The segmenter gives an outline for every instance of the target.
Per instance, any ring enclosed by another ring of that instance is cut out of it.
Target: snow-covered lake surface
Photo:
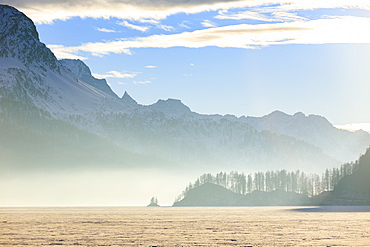
[[[25,245],[34,246],[48,245],[81,246],[298,246],[368,246],[370,242],[370,206],[364,207],[305,207],[247,207],[177,208],[166,207],[156,208],[134,207],[79,207],[61,208],[57,207],[39,208],[0,208],[0,246],[21,246]]]

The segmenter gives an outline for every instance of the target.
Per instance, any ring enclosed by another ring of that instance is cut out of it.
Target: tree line
[[[326,169],[325,172],[320,175],[313,173],[308,174],[299,170],[290,172],[285,169],[281,170],[251,173],[247,175],[236,171],[233,171],[229,173],[223,172],[218,173],[215,175],[208,173],[201,175],[194,183],[190,183],[185,189],[175,200],[175,202],[182,200],[190,190],[207,183],[211,183],[225,187],[235,193],[242,194],[251,193],[254,191],[261,191],[270,192],[276,190],[282,190],[288,192],[293,192],[303,194],[312,197],[318,195],[324,191],[331,191],[342,177],[352,174],[358,167],[358,161],[344,164],[340,168]]]

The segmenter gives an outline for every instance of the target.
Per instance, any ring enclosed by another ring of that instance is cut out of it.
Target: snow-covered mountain
[[[145,106],[138,104],[127,92],[120,98],[112,91],[105,80],[94,78],[86,64],[79,60],[64,60],[58,61],[50,50],[40,42],[33,22],[22,13],[10,6],[0,5],[0,131],[0,163],[7,167],[15,162],[19,166],[34,166],[39,163],[43,166],[61,166],[65,163],[77,165],[82,164],[97,166],[104,166],[125,164],[131,166],[165,166],[193,168],[203,167],[208,171],[215,171],[236,169],[242,171],[274,169],[299,169],[307,171],[315,171],[338,165],[342,162],[357,158],[370,144],[370,134],[354,133],[336,129],[325,118],[317,116],[305,116],[301,113],[292,116],[279,112],[275,112],[260,118],[211,115],[202,115],[194,112],[179,100],[174,99],[160,100],[153,105]],[[18,159],[17,154],[23,152],[26,158]],[[39,155],[37,150],[44,150]]]
[[[85,63],[80,60],[76,59],[77,60],[69,59],[61,59],[63,60],[59,60],[59,61],[63,66],[67,68],[80,80],[114,97],[118,97],[117,96],[112,90],[107,83],[105,79],[98,79],[92,76],[90,69]]]
[[[44,44],[40,42],[36,28],[32,21],[19,11],[9,6],[1,5],[0,10],[1,15],[0,22],[0,28],[1,32],[0,41],[1,48],[0,53],[0,85],[1,95],[20,101],[29,103],[37,107],[48,111],[54,116],[59,118],[77,114],[82,114],[99,111],[129,111],[129,107],[108,89],[103,82],[88,76],[90,70],[82,62],[74,64],[78,66],[70,66],[72,63],[58,61],[54,55]]]

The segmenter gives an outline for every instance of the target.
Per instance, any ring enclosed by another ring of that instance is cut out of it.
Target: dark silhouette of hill
[[[345,176],[338,182],[333,191],[320,194],[319,196],[315,198],[315,203],[323,205],[370,205],[370,149],[368,149],[365,154],[361,156],[357,162],[358,164],[357,169],[350,175]]]
[[[196,187],[188,191],[186,196],[181,201],[175,202],[173,206],[279,206],[308,205],[312,204],[311,199],[304,195],[292,192],[286,192],[281,190],[277,190],[270,192],[255,191],[245,195],[235,193],[221,186],[210,183],[206,183],[198,187]]]
[[[174,206],[236,206],[244,204],[245,198],[240,194],[235,193],[219,185],[214,184],[210,183],[206,183],[198,187],[191,189],[187,194],[181,201],[174,203],[173,207]]]

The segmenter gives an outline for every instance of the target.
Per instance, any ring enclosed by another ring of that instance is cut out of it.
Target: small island
[[[158,201],[157,197],[152,197],[150,201],[150,204],[146,207],[160,207],[159,203],[158,205]]]

